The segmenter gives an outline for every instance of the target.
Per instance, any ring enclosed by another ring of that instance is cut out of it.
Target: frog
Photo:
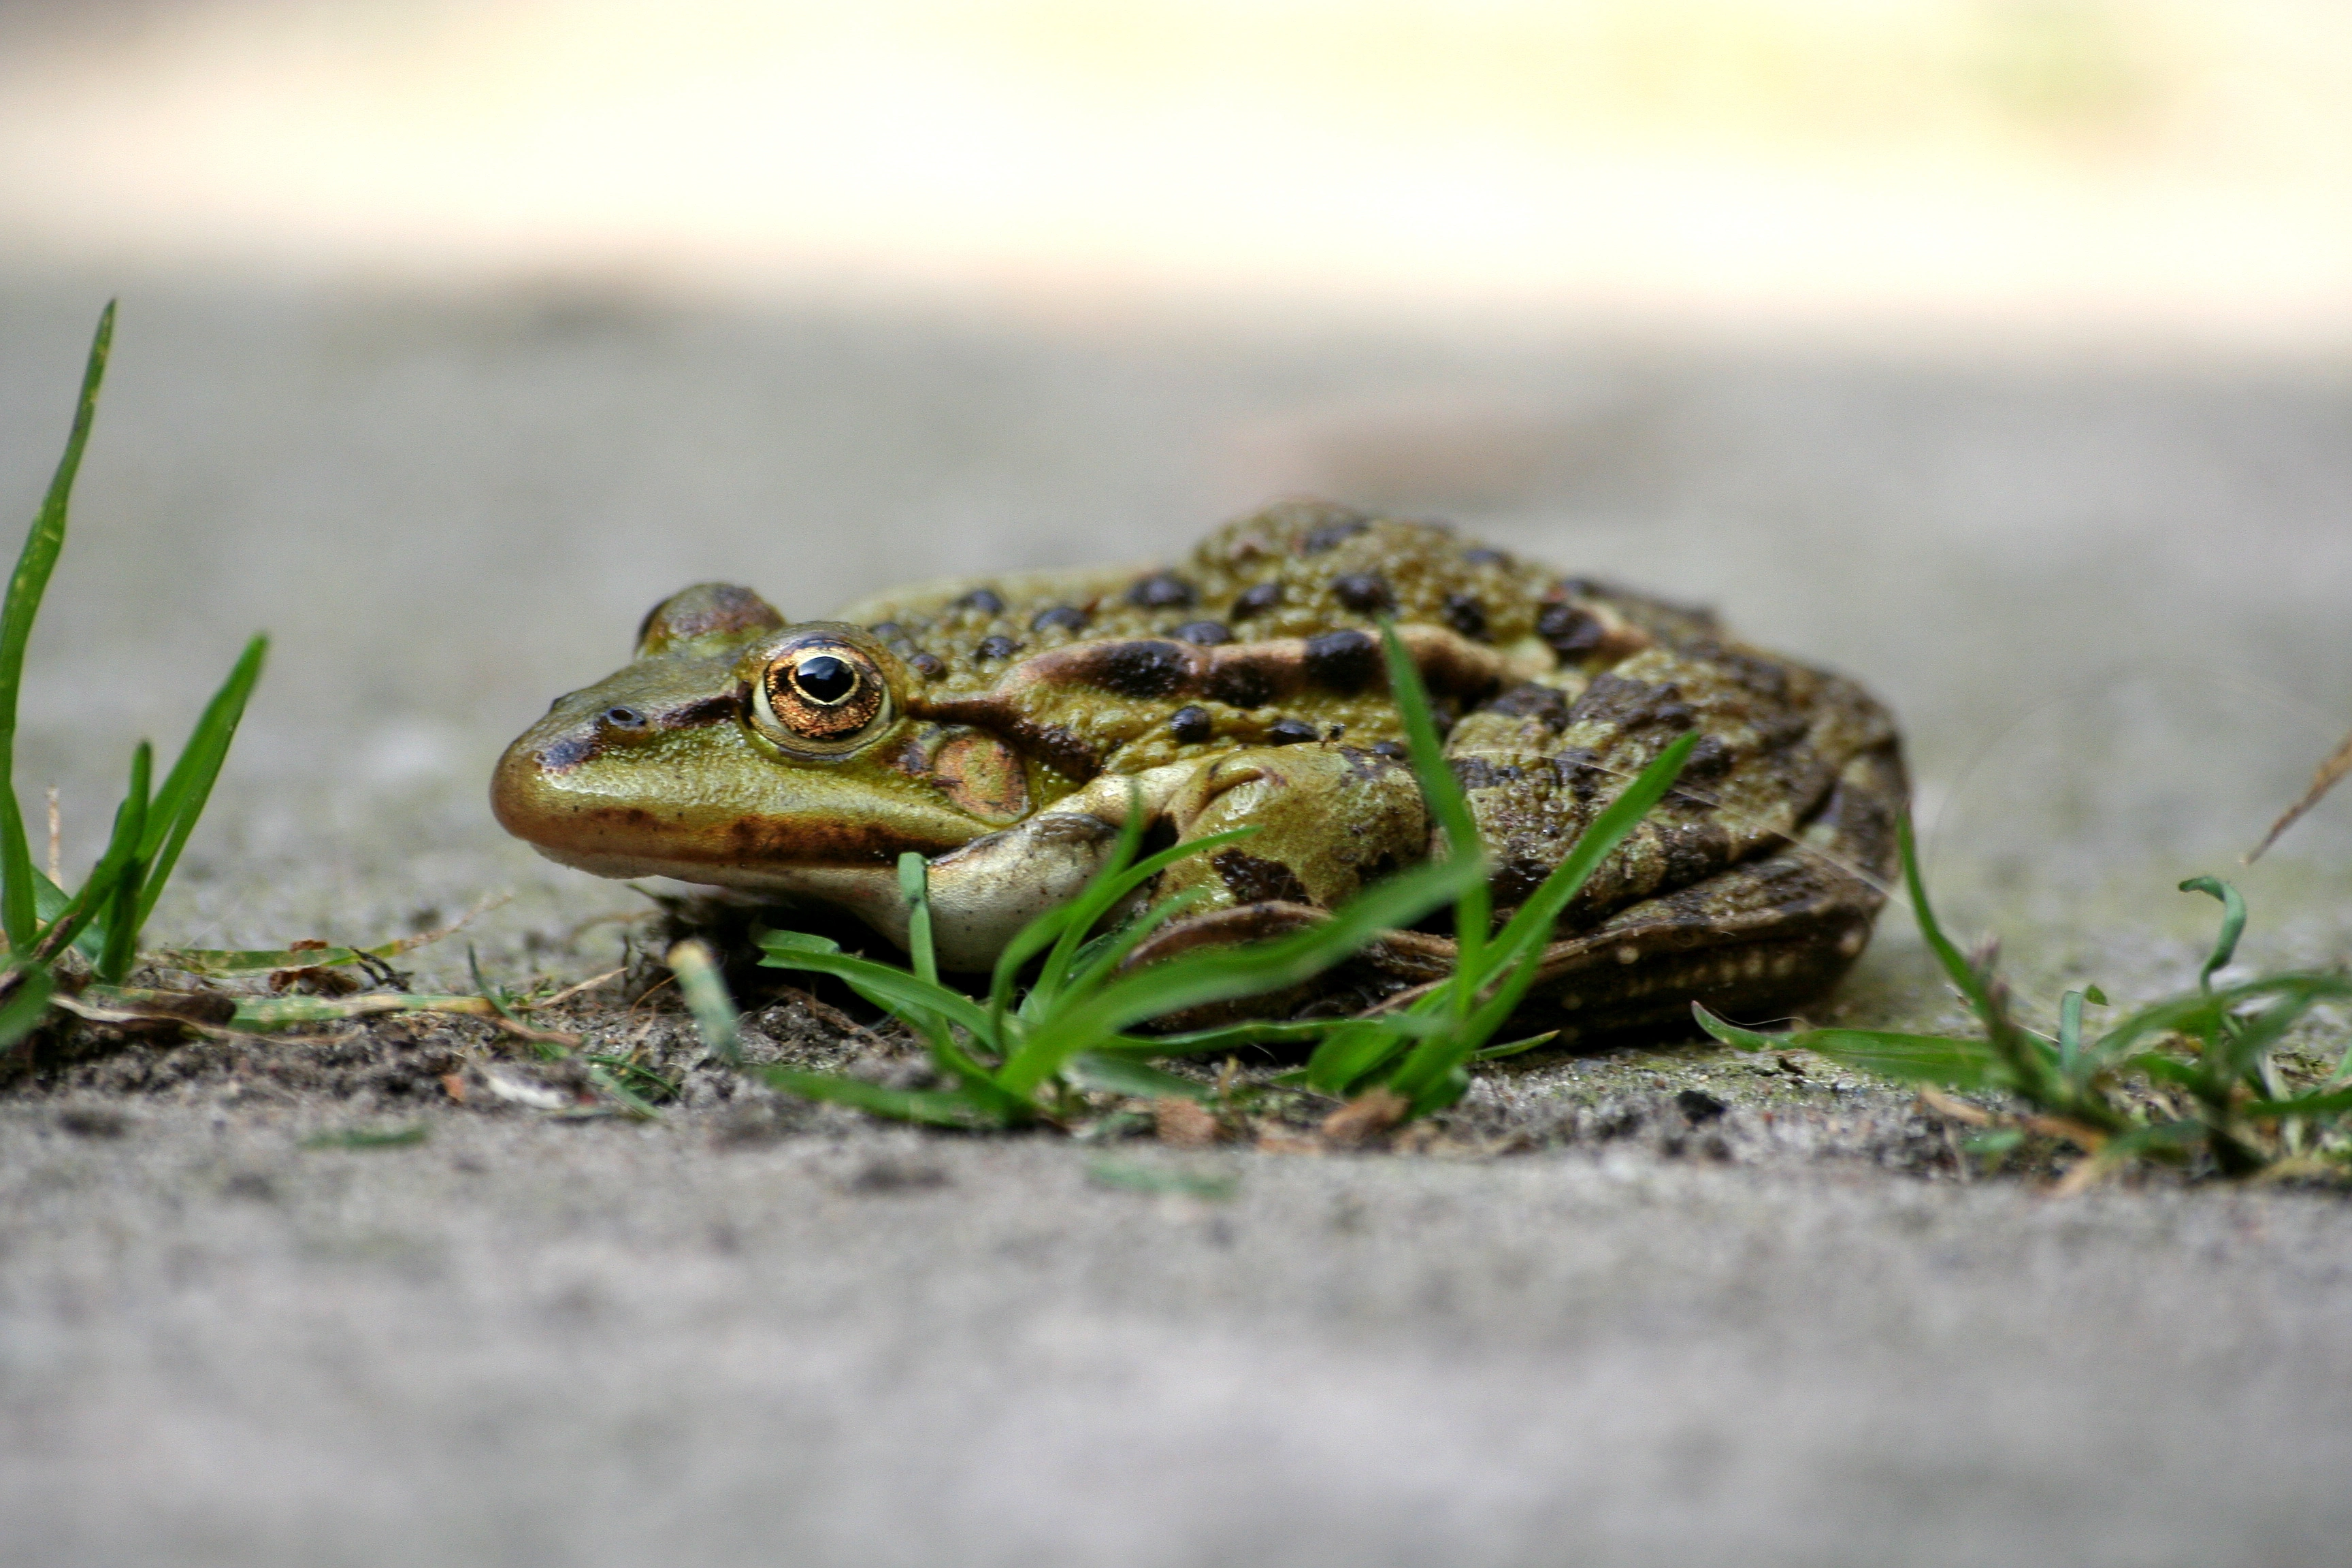
[[[1294,499],[1230,520],[1183,556],[1143,565],[972,576],[885,591],[817,620],[793,621],[748,587],[709,582],[677,592],[646,615],[627,666],[555,701],[496,764],[490,801],[499,823],[553,861],[607,878],[671,878],[770,904],[844,910],[904,950],[911,914],[897,866],[908,850],[924,858],[936,960],[949,971],[984,972],[1028,921],[1078,895],[1139,816],[1154,849],[1249,829],[1167,866],[1144,897],[1188,900],[1127,962],[1279,934],[1318,921],[1370,884],[1448,850],[1413,768],[1380,640],[1390,626],[1426,689],[1445,757],[1475,818],[1498,922],[1528,900],[1594,819],[1666,745],[1697,735],[1674,789],[1594,870],[1559,919],[1528,1003],[1569,1043],[1687,1025],[1693,1001],[1730,1017],[1774,1017],[1827,993],[1862,952],[1891,879],[1908,791],[1898,733],[1887,709],[1852,679],[1739,642],[1712,612],[1546,566],[1430,521]],[[1255,1005],[1292,1016],[1390,1005],[1451,974],[1455,943],[1434,929],[1388,931],[1322,981]]]

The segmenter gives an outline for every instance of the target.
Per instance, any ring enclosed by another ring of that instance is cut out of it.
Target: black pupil
[[[841,701],[854,691],[857,684],[856,672],[841,659],[829,656],[815,656],[801,661],[793,669],[793,682],[802,694],[813,701],[829,705]]]

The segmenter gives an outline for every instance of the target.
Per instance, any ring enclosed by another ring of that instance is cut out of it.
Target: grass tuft
[[[2084,1035],[2084,1009],[2107,1004],[2096,986],[2065,993],[2054,1036],[2028,1028],[2012,1017],[1991,950],[1966,958],[1946,935],[1927,897],[1908,819],[1898,825],[1898,847],[1914,914],[1933,954],[1979,1021],[1977,1037],[1936,1037],[1854,1029],[1816,1029],[1772,1036],[1739,1027],[1695,1005],[1696,1019],[1713,1037],[1741,1050],[1809,1049],[1852,1068],[1944,1090],[2010,1097],[2022,1110],[1999,1117],[1962,1104],[1948,1109],[1990,1129],[1970,1141],[1974,1152],[2001,1158],[2036,1132],[2073,1146],[2084,1156],[2065,1181],[2075,1188],[2134,1160],[2158,1160],[2227,1175],[2352,1174],[2352,1048],[2319,1084],[2288,1089],[2274,1054],[2284,1037],[2315,1005],[2352,998],[2352,975],[2284,971],[2217,987],[2215,977],[2231,963],[2248,915],[2237,889],[2211,876],[2189,879],[2179,890],[2210,895],[2223,905],[2217,938],[2193,988],[2139,1009],[2096,1036]]]
[[[206,803],[267,655],[267,638],[254,637],[205,709],[162,785],[152,790],[152,752],[143,740],[134,750],[128,785],[107,845],[79,889],[69,894],[34,868],[13,773],[24,660],[37,612],[65,543],[72,491],[91,430],[112,340],[116,307],[110,301],[102,313],[90,348],[66,449],[29,531],[0,606],[0,933],[6,941],[5,967],[0,969],[0,1049],[16,1045],[49,1018],[60,991],[78,992],[89,981],[115,987],[137,963],[142,929]]]

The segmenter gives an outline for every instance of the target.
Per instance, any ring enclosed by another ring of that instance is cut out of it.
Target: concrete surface
[[[433,1052],[487,1048],[464,1030],[395,1045],[302,1047],[307,1079],[273,1089],[251,1058],[138,1051],[9,1090],[0,1115],[0,1562],[1624,1563],[2310,1563],[2342,1539],[2351,1213],[2333,1195],[2148,1185],[2056,1203],[2021,1179],[1967,1180],[1902,1096],[1849,1080],[1777,1101],[1707,1050],[1539,1063],[1482,1088],[1447,1158],[1194,1155],[1228,1198],[1118,1190],[1160,1150],[920,1136],[795,1113],[748,1133],[716,1091],[649,1130],[449,1106]],[[135,280],[67,556],[33,655],[19,782],[63,785],[68,863],[88,858],[132,738],[176,735],[250,628],[276,633],[274,664],[155,937],[205,946],[384,936],[514,893],[468,933],[495,974],[583,976],[614,962],[637,896],[542,864],[497,833],[480,802],[489,759],[550,697],[610,668],[646,605],[689,580],[738,577],[803,615],[903,576],[1172,552],[1214,519],[1276,491],[1305,489],[1443,514],[1543,559],[1719,605],[1754,639],[1848,669],[1891,699],[1906,725],[1948,913],[2005,934],[2029,1004],[2087,978],[2130,1000],[2187,980],[2210,920],[2173,881],[2231,866],[2352,718],[2343,611],[2352,582],[2352,385],[2336,363],[2052,357],[1998,343],[1970,358],[1418,325],[691,306],[575,290],[412,297]],[[98,287],[27,273],[0,279],[0,510],[27,516],[56,453]],[[2352,948],[2352,809],[2333,802],[2251,873],[2256,960],[2336,963]],[[1905,923],[1894,919],[1829,1016],[1949,1018]],[[1672,1091],[1704,1079],[1735,1107],[1712,1146],[1675,1130]],[[317,1131],[421,1123],[415,1147],[305,1149]],[[462,941],[417,955],[426,982],[463,975]]]

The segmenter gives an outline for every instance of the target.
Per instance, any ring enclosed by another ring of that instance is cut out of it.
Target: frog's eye
[[[867,654],[848,643],[829,638],[814,638],[783,649],[768,661],[754,688],[751,708],[755,726],[769,739],[788,749],[828,752],[848,750],[889,717],[889,687],[881,670]]]

